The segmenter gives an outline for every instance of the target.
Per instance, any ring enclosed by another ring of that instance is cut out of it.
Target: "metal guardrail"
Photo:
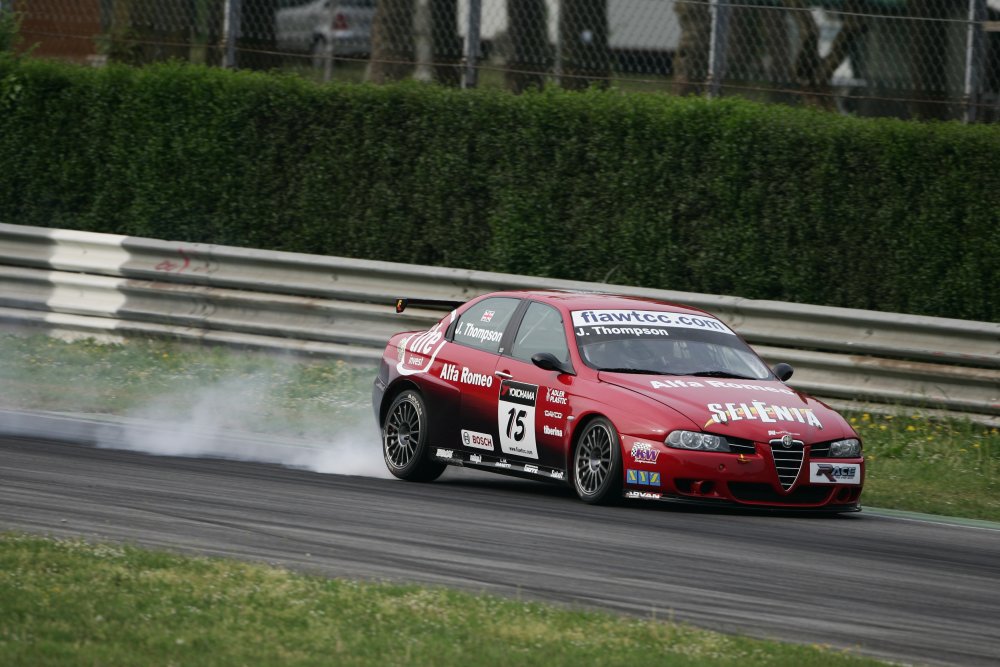
[[[389,336],[397,331],[424,328],[441,314],[416,308],[398,316],[390,306],[395,296],[463,300],[493,290],[538,287],[613,292],[653,297],[693,305],[713,312],[744,336],[768,362],[788,361],[797,369],[790,385],[821,397],[930,408],[966,414],[991,423],[1000,423],[1000,324],[857,310],[465,270],[239,248],[0,224],[0,320],[37,324],[53,329],[105,335],[167,335],[215,342],[320,353],[357,361],[375,361]]]

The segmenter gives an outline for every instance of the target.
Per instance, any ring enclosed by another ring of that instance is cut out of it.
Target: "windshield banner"
[[[676,328],[694,329],[735,335],[736,334],[720,321],[712,317],[659,311],[639,310],[585,310],[572,312],[573,326],[579,335],[639,337],[652,336],[652,337],[669,336],[669,329]]]

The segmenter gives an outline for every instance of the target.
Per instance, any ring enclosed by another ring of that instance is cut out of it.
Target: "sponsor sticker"
[[[860,464],[821,463],[810,462],[810,483],[817,484],[840,484],[859,485],[861,482]]]
[[[735,333],[720,321],[712,317],[660,311],[640,310],[586,310],[572,312],[573,326],[578,336],[669,336],[669,328],[699,329],[735,335]]]
[[[550,410],[544,410],[543,414],[545,417],[559,420],[563,419],[564,413]]]
[[[789,407],[773,404],[767,404],[758,400],[747,403],[713,403],[706,406],[711,413],[711,417],[705,425],[707,427],[714,424],[723,424],[745,420],[755,420],[767,423],[788,422],[803,423],[823,430],[823,425],[811,408],[803,408]]]
[[[494,463],[495,467],[506,468],[508,469],[512,467],[511,463],[506,460],[502,458],[498,461]]]
[[[661,482],[661,474],[657,472],[633,469],[626,469],[626,483],[647,486],[660,486]]]
[[[567,401],[564,390],[550,388],[546,388],[546,401],[551,404],[566,405]]]
[[[472,463],[482,463],[482,456],[477,454],[471,454],[469,457],[469,461]]]
[[[642,491],[628,491],[624,494],[626,498],[635,499],[658,500],[663,496],[659,493],[648,492]]]
[[[563,433],[562,429],[548,426],[549,425],[543,425],[543,434],[546,435],[558,437],[563,437]]]
[[[425,332],[406,337],[399,343],[397,370],[401,375],[407,376],[428,372],[445,342],[443,331],[455,318],[455,311],[452,311],[448,317],[440,321]],[[404,362],[407,358],[407,351],[418,357],[411,356],[410,359],[421,358],[421,364],[414,369]],[[423,357],[429,357],[428,363],[423,363]]]
[[[461,436],[463,445],[467,447],[494,451],[494,445],[492,437],[490,434],[466,430],[461,430]]]
[[[565,472],[558,470],[553,470],[549,473],[551,478],[561,480],[565,478]]]
[[[535,431],[536,427],[536,404],[538,393],[538,386],[504,379],[500,385],[498,405],[498,421],[501,451],[506,454],[538,459]]]
[[[633,445],[631,451],[631,455],[635,463],[647,463],[654,464],[656,463],[660,452],[649,443],[637,441]]]
[[[454,454],[453,450],[448,450],[438,448],[436,454],[436,456],[440,458],[445,458],[449,459],[454,458]]]
[[[539,470],[538,466],[534,465],[525,465],[524,468],[524,472],[534,474],[538,474]]]
[[[673,380],[651,380],[650,384],[653,389],[664,389],[687,388],[704,388],[705,385],[701,382],[697,381]]]
[[[458,382],[462,384],[487,388],[491,388],[494,380],[492,375],[485,373],[480,373],[472,371],[468,367],[462,366],[460,372],[457,365],[449,363],[443,363],[439,373],[439,377],[447,381],[454,382]]]

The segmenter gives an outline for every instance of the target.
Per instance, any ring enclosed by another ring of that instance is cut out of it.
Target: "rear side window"
[[[493,297],[480,302],[471,307],[461,315],[455,329],[454,342],[497,354],[504,331],[519,303],[519,299],[500,297]]]

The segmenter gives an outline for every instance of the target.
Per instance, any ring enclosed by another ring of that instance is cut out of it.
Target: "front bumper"
[[[790,504],[775,504],[743,503],[721,498],[704,498],[665,494],[652,494],[648,492],[638,492],[631,490],[626,490],[623,494],[623,498],[630,500],[652,501],[676,505],[718,509],[730,509],[743,512],[783,513],[796,514],[829,514],[862,512],[860,503],[839,504],[833,503],[816,506],[806,506]]]
[[[809,445],[800,451],[797,471],[789,473],[787,460],[773,454],[767,445],[758,444],[754,453],[703,452],[659,447],[655,459],[647,454],[641,457],[631,456],[627,438],[624,454],[624,496],[630,498],[657,500],[676,500],[706,504],[725,504],[763,508],[850,511],[858,511],[864,479],[864,463],[862,458],[834,459],[827,457],[811,458]]]

